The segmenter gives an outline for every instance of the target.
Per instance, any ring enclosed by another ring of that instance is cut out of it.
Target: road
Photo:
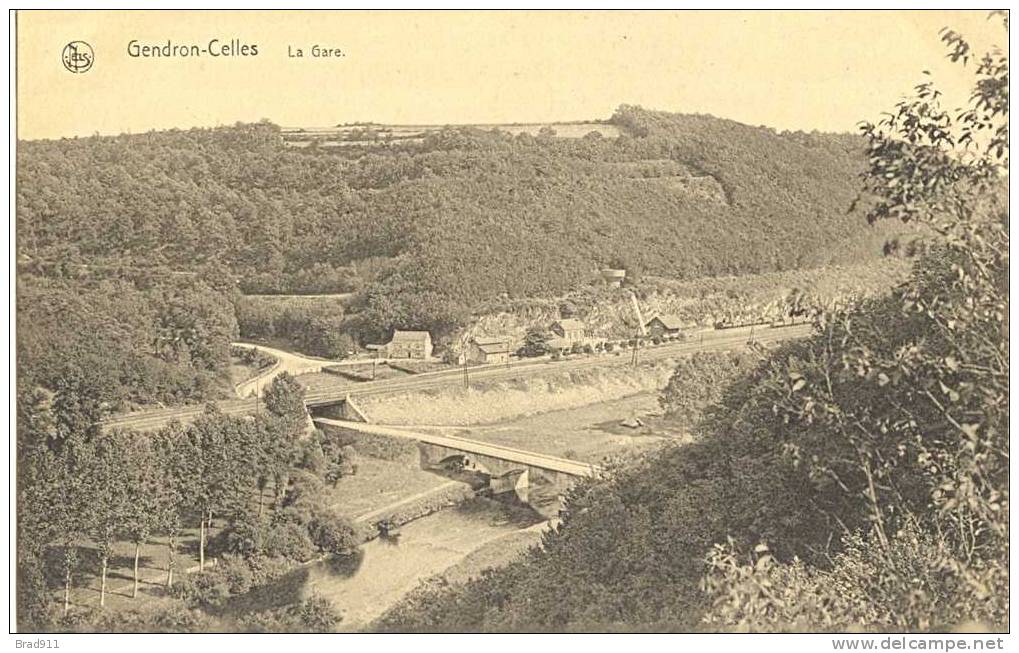
[[[262,345],[242,342],[234,342],[231,346],[248,349],[256,349],[275,358],[278,362],[265,372],[236,386],[237,395],[244,398],[253,395],[260,396],[266,387],[279,375],[286,372],[294,376],[304,373],[321,371],[322,367],[335,364],[340,362],[310,357]]]
[[[264,390],[280,373],[287,372],[293,376],[320,371],[325,367],[346,366],[362,366],[372,364],[372,359],[357,358],[353,359],[332,360],[308,356],[259,344],[242,342],[233,342],[232,346],[250,349],[256,349],[276,358],[277,363],[264,373],[236,385],[236,391],[239,397],[261,396]],[[378,358],[373,362],[380,363],[387,362],[387,358]]]
[[[358,383],[345,381],[338,377],[335,386],[312,388],[305,394],[308,407],[318,407],[337,403],[348,394],[352,397],[408,392],[461,384],[464,378],[460,369],[418,374],[399,378]],[[556,361],[547,358],[529,359],[506,365],[471,368],[469,376],[471,382],[500,380],[606,366],[619,366],[630,364],[630,351],[624,351],[619,355],[607,354],[583,356]],[[750,328],[700,332],[688,341],[648,347],[640,350],[640,361],[650,361],[688,355],[698,352],[731,350],[745,346],[748,340]],[[112,416],[103,421],[103,426],[148,430],[157,429],[173,420],[187,422],[199,416],[205,409],[201,406],[185,406]],[[754,341],[765,344],[809,336],[813,328],[809,323],[795,326],[777,328],[759,327],[754,329]],[[217,402],[223,413],[236,415],[253,414],[262,408],[255,398]]]
[[[595,465],[549,455],[453,436],[430,433],[414,432],[407,429],[351,421],[322,418],[314,418],[314,423],[349,429],[367,433],[403,438],[437,445],[461,451],[495,458],[538,468],[561,472],[572,476],[585,477],[594,476],[599,468]]]

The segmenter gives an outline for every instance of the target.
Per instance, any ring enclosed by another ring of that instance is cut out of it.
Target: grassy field
[[[386,380],[406,377],[411,374],[403,370],[392,368],[384,364],[376,364],[373,372],[373,364],[366,364],[329,366],[320,373],[301,375],[302,383],[314,383],[313,379],[318,378],[324,383],[331,379],[333,384],[347,382],[356,383],[377,380]]]
[[[241,383],[257,376],[268,368],[264,367],[260,368],[245,364],[235,357],[231,357],[229,368],[230,382],[235,387]]]
[[[168,552],[167,537],[160,535],[151,538],[141,546],[139,562],[139,596],[132,599],[133,583],[134,545],[129,542],[115,542],[107,574],[106,609],[113,610],[137,607],[141,601],[147,604],[153,601],[172,600],[164,597],[167,577]],[[78,548],[79,572],[74,575],[70,599],[72,608],[99,608],[101,582],[97,549],[91,543],[83,543]],[[176,539],[174,575],[175,582],[190,569],[195,569],[199,563],[199,532],[197,528],[184,530]],[[63,588],[53,591],[54,603],[63,603]],[[214,523],[208,537],[217,534],[223,525]],[[206,564],[214,564],[207,555]]]
[[[387,367],[396,371],[401,371],[407,374],[417,374],[455,369],[457,367],[440,361],[406,359],[408,360],[394,360],[387,363]]]
[[[667,439],[675,439],[682,436],[673,425],[662,422],[656,393],[642,393],[623,398],[569,409],[510,419],[491,424],[467,427],[450,427],[431,429],[447,434],[540,453],[593,463],[597,463],[606,458],[650,448]],[[623,427],[619,422],[637,416],[644,422],[644,426],[636,428]]]
[[[442,476],[409,466],[404,462],[393,462],[367,457],[362,457],[358,459],[357,474],[342,478],[335,488],[327,487],[329,504],[339,512],[353,519],[399,501],[407,497],[437,488],[450,480]]]

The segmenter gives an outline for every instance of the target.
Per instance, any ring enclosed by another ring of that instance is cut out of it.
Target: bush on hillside
[[[1005,567],[978,570],[968,578],[944,571],[958,564],[946,552],[942,541],[914,522],[893,536],[886,549],[855,534],[845,536],[830,568],[809,566],[798,560],[784,564],[777,562],[762,543],[749,555],[732,545],[717,545],[709,555],[705,587],[712,604],[703,621],[716,628],[758,632],[820,630],[838,632],[865,630],[924,631],[946,631],[961,627],[985,629],[1007,622],[1007,613],[1002,602],[991,599],[990,591],[1009,585]]]
[[[326,598],[314,595],[297,604],[260,612],[251,613],[241,618],[240,625],[245,632],[270,633],[323,633],[334,632],[337,626],[342,620],[341,616]]]
[[[718,403],[729,385],[755,367],[759,359],[754,353],[699,352],[679,360],[671,377],[659,397],[659,403],[667,417],[690,428],[696,426],[706,410]]]

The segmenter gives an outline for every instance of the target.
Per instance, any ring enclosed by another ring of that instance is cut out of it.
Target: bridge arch
[[[491,470],[474,456],[466,452],[455,452],[442,458],[435,464],[447,469],[459,467],[459,470],[480,473],[490,476],[494,475]]]

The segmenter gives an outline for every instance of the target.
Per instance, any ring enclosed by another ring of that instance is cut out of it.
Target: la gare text
[[[340,58],[346,56],[340,48],[323,46],[316,44],[308,48],[300,47],[292,45],[288,45],[288,58]]]

